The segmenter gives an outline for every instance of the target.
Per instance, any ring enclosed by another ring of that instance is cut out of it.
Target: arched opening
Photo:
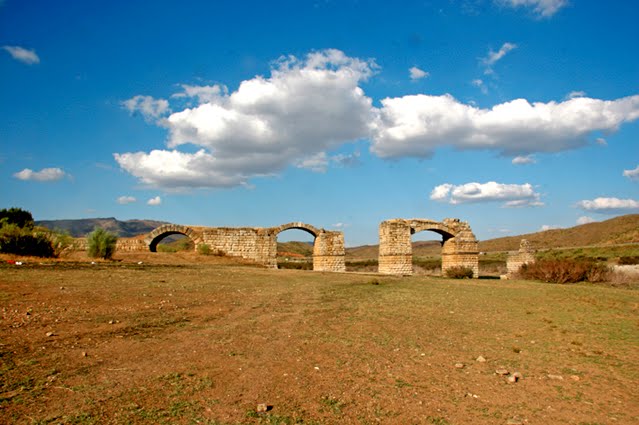
[[[195,243],[190,237],[182,233],[177,232],[172,234],[165,234],[157,238],[157,242],[155,245],[155,251],[151,248],[152,252],[173,253],[187,251],[193,251],[195,248]]]
[[[315,240],[317,235],[309,229],[302,227],[289,227],[279,231],[276,235],[277,249],[277,268],[288,269],[313,270],[313,257]]]
[[[427,229],[429,228],[417,229],[411,226],[412,264],[413,274],[422,275],[441,276],[442,272],[442,247],[445,241],[454,236],[449,233],[439,229]]]
[[[166,231],[154,237],[149,245],[150,252],[174,252],[191,249],[192,251],[195,247],[195,243],[186,233],[179,231]]]

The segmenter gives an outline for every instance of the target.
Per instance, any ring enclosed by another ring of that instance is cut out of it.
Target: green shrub
[[[472,268],[461,266],[455,266],[447,269],[445,273],[446,277],[451,278],[458,279],[473,278],[474,272]]]
[[[91,257],[96,258],[111,259],[116,249],[117,236],[101,228],[97,228],[87,237],[88,247],[88,255]]]
[[[14,208],[4,209],[0,210],[0,222],[7,224],[12,224],[17,226],[20,228],[33,228],[34,224],[34,220],[30,212],[22,209],[13,207]]]
[[[53,246],[50,240],[45,233],[41,233],[35,232],[31,229],[27,228],[22,228],[15,224],[6,224],[6,219],[0,229],[0,252],[26,256],[49,257],[53,257],[55,254]]]
[[[211,249],[209,245],[207,244],[201,244],[197,246],[197,252],[202,255],[211,255]]]
[[[618,264],[621,265],[634,265],[639,264],[639,256],[623,256],[619,258]]]
[[[610,269],[604,264],[593,261],[566,259],[547,259],[543,260],[537,260],[536,262],[522,265],[518,273],[519,278],[531,280],[538,280],[553,283],[575,283],[584,281],[591,282],[601,282],[607,280],[610,274]]]

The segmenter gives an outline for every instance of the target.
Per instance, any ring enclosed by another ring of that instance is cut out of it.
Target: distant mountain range
[[[109,218],[71,219],[67,220],[43,220],[35,222],[37,226],[41,226],[53,230],[60,230],[68,232],[72,237],[84,237],[91,233],[95,228],[100,227],[120,237],[131,237],[147,233],[160,226],[168,223],[163,221],[147,220],[133,220],[121,221],[111,217]]]
[[[527,239],[535,249],[603,245],[612,245],[628,243],[639,243],[639,214],[632,214],[617,217],[604,221],[585,224],[569,228],[548,230],[527,234],[480,241],[479,250],[484,252],[503,251],[513,251],[518,249],[521,239]],[[132,220],[122,221],[112,218],[79,219],[75,220],[50,220],[36,221],[37,225],[52,229],[64,230],[74,237],[84,237],[97,227],[101,227],[121,237],[131,237],[147,233],[168,222],[151,220]],[[433,241],[413,242],[413,254],[419,256],[438,255],[441,250],[439,242]],[[377,258],[378,252],[378,245],[367,245],[345,249],[348,257],[365,258]],[[279,251],[294,252],[305,256],[312,255],[312,246],[305,242],[285,242],[279,244]]]

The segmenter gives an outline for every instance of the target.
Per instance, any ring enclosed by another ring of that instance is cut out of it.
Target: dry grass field
[[[398,278],[359,274],[336,274],[289,270],[270,270],[238,264],[222,258],[160,253],[156,254],[119,255],[120,261],[91,263],[86,260],[42,263],[38,259],[19,266],[3,262],[0,268],[0,423],[33,424],[581,424],[639,424],[639,291],[590,285],[556,285],[524,281],[468,280],[459,281],[421,276]],[[495,372],[501,369],[522,374],[515,384]],[[268,405],[268,412],[256,412],[259,404]]]

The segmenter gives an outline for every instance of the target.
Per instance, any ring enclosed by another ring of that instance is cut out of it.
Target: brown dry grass
[[[639,379],[639,292],[587,285],[566,286],[517,281],[436,279],[425,277],[397,278],[252,268],[222,258],[152,254],[120,255],[120,261],[91,264],[81,260],[0,266],[0,423],[149,424],[237,424],[348,423],[504,424],[516,415],[525,423],[580,424],[633,424],[639,420],[636,386]],[[500,366],[523,373],[523,380],[511,385],[494,371]],[[257,415],[255,408],[259,402],[273,406],[269,412]],[[488,359],[484,364],[474,361],[480,355]]]

